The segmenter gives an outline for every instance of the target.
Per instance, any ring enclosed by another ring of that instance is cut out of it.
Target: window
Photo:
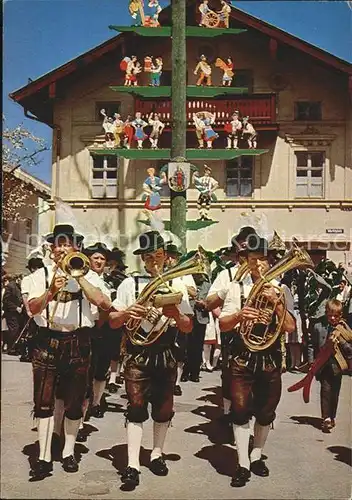
[[[116,156],[110,155],[112,156],[94,156],[93,158],[92,181],[91,179],[92,195],[93,198],[117,198],[118,176],[118,168],[119,158]]]
[[[318,121],[322,120],[322,115],[321,102],[305,102],[295,102],[295,120],[300,121]]]
[[[121,102],[115,101],[117,102],[96,102],[95,105],[95,120],[101,122],[99,121],[103,121],[103,117],[100,113],[100,109],[105,109],[107,116],[112,117],[113,117],[114,113],[120,113],[121,107]]]
[[[243,156],[226,163],[226,195],[229,197],[248,197],[252,196],[253,188],[253,156]]]
[[[295,152],[297,164],[296,171],[296,197],[309,198],[323,198],[323,178],[325,159],[325,152]]]
[[[247,87],[248,89],[248,93],[252,93],[253,87],[253,74],[252,70],[242,69],[236,69],[235,67],[234,71],[235,73],[233,81],[232,86],[237,87]]]

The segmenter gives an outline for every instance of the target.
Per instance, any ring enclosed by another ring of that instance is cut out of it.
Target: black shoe
[[[169,470],[163,458],[159,457],[160,458],[155,459],[150,462],[150,470],[156,475],[160,476],[164,476],[168,475]]]
[[[102,410],[100,405],[95,405],[97,406],[92,406],[90,411],[90,415],[96,418],[103,418],[104,416],[104,414]]]
[[[245,486],[247,482],[248,482],[251,475],[250,471],[244,467],[238,466],[238,467],[233,477],[232,476],[231,485],[233,487],[241,487]]]
[[[121,477],[121,482],[125,484],[127,486],[132,488],[135,487],[139,485],[139,478],[140,472],[136,469],[129,466],[128,466],[122,474]]]
[[[64,458],[62,464],[63,464],[63,468],[66,472],[73,473],[78,471],[79,467],[77,462],[73,455],[71,455],[69,456]]]
[[[183,374],[181,377],[181,381],[183,382],[187,382],[189,380],[189,376],[187,374]]]
[[[80,429],[79,430],[76,438],[76,442],[86,442],[87,440],[87,436],[84,430],[84,428]]]
[[[44,477],[48,477],[53,470],[53,463],[51,462],[47,462],[43,460],[37,460],[37,461],[31,469],[30,471],[30,475],[33,479],[34,480],[40,480],[46,478]]]
[[[257,460],[251,463],[250,468],[251,472],[252,472],[256,475],[261,477],[265,477],[269,476],[269,470],[265,464],[263,460],[259,459],[261,460]]]
[[[198,383],[200,382],[200,380],[199,376],[197,376],[191,375],[189,378],[189,380],[193,382]]]
[[[176,385],[174,389],[174,395],[179,396],[183,395],[182,394],[182,391],[180,386],[178,385]]]
[[[118,387],[116,383],[109,383],[108,386],[108,391],[112,394],[114,394],[118,392]]]

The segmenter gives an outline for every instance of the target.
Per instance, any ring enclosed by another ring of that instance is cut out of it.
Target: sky
[[[108,30],[108,26],[112,24],[132,25],[128,10],[128,0],[6,0],[3,7],[4,23],[3,75],[3,112],[6,118],[6,124],[9,128],[22,124],[34,134],[45,139],[51,146],[52,130],[44,124],[37,123],[24,117],[23,108],[15,103],[8,97],[9,93],[25,85],[30,77],[33,80],[115,36],[116,32]],[[287,1],[279,0],[242,1],[236,0],[233,5],[341,58],[352,62],[352,17],[351,2],[310,0]],[[51,181],[51,152],[43,154],[41,163],[29,172],[48,183]],[[160,0],[161,7],[169,5],[169,0]]]

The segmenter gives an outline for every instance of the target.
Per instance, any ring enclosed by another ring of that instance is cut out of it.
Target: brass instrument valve
[[[158,311],[159,310],[154,307],[151,306],[147,307],[147,312],[145,318],[145,319],[151,323],[151,324],[156,325],[161,318],[162,317],[162,313]]]

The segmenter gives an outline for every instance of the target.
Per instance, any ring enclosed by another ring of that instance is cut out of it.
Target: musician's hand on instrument
[[[67,278],[64,276],[57,276],[54,280],[50,289],[50,291],[54,296],[65,286],[67,282]]]
[[[240,321],[244,319],[245,320],[257,320],[259,317],[259,313],[258,309],[253,308],[245,305],[239,313],[238,312]]]
[[[128,319],[130,318],[135,319],[140,319],[146,316],[147,312],[147,309],[139,304],[133,304],[133,305],[127,308],[125,312],[126,312]]]
[[[273,303],[277,302],[278,298],[277,292],[276,292],[275,288],[269,285],[267,286],[265,286],[262,292],[262,294],[266,299],[272,303]]]
[[[177,306],[175,305],[167,305],[163,307],[162,311],[164,316],[169,317],[167,318],[172,318],[176,319],[179,316],[180,312]]]

